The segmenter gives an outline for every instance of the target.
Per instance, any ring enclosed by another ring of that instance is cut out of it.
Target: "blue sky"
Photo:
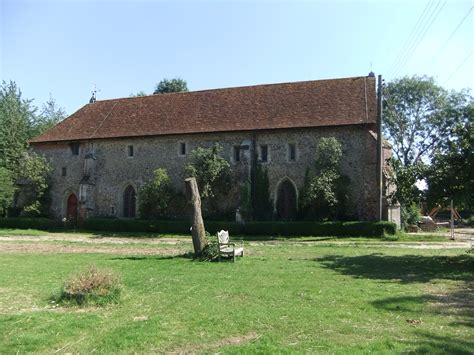
[[[390,80],[394,77],[413,74],[434,76],[443,87],[456,90],[472,87],[474,80],[474,20],[473,1],[424,0],[420,1],[251,1],[107,1],[46,1],[0,0],[0,79],[16,81],[26,98],[33,98],[38,107],[52,95],[69,115],[88,102],[94,83],[99,90],[98,99],[125,97],[142,90],[149,93],[162,78],[180,77],[187,80],[190,90],[366,75],[372,70]],[[418,30],[413,31],[418,22]]]

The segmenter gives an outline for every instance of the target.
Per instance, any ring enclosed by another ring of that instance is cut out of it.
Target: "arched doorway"
[[[134,218],[136,215],[136,195],[135,190],[132,185],[128,185],[124,191],[123,198],[123,216],[129,218]]]
[[[69,220],[77,220],[78,208],[78,203],[76,195],[73,193],[71,193],[68,198],[67,200],[66,217]]]
[[[297,195],[296,190],[293,184],[287,179],[279,184],[277,192],[277,201],[276,205],[277,219],[282,220],[293,220],[296,218],[297,206]]]

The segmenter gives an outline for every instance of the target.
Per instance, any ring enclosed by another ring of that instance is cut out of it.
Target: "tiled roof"
[[[376,122],[375,78],[369,77],[347,78],[252,86],[181,93],[162,94],[142,97],[125,98],[99,101],[86,105],[57,125],[41,135],[31,140],[32,143],[125,137],[252,130],[363,124]]]

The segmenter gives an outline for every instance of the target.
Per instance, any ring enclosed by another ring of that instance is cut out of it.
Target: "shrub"
[[[316,149],[315,158],[314,173],[308,168],[305,174],[304,184],[301,193],[299,217],[303,219],[334,220],[346,218],[350,215],[350,191],[349,189],[350,181],[349,177],[341,174],[340,163],[343,151],[341,143],[333,136],[328,138],[322,138]]]
[[[305,221],[297,222],[278,222],[274,221],[260,222],[249,222],[242,224],[234,222],[218,221],[205,221],[206,230],[213,234],[217,233],[221,229],[228,230],[231,235],[248,235],[271,236],[279,235],[291,237],[292,236],[307,236],[311,235],[318,236],[355,236],[382,237],[384,233],[392,235],[396,233],[396,226],[394,223],[385,221],[379,222],[309,222]],[[180,233],[185,234],[189,234],[190,220],[172,221],[140,220],[130,220],[88,219],[83,226],[87,229],[105,231],[130,232]]]
[[[58,230],[64,228],[64,224],[59,220],[43,218],[25,218],[22,217],[18,218],[0,218],[0,228],[10,228],[27,229],[50,230]]]
[[[65,282],[62,289],[57,297],[53,296],[52,302],[75,305],[105,305],[109,303],[118,303],[122,289],[120,277],[111,271],[104,269],[99,269],[93,264],[88,266],[85,270],[81,271],[70,276]]]
[[[247,235],[270,236],[280,235],[289,237],[294,236],[357,236],[382,237],[384,233],[394,235],[397,231],[395,224],[387,221],[375,222],[364,221],[360,222],[318,222],[306,221],[290,222],[262,221],[248,222],[244,224],[227,221],[213,221],[205,220],[206,230],[213,234],[223,229],[228,230],[231,235]],[[103,218],[90,218],[85,221],[81,228],[93,231],[122,232],[140,232],[190,234],[190,228],[191,224],[189,220],[139,220]],[[0,218],[0,228],[12,228],[50,230],[60,229],[64,226],[61,221],[42,218]]]
[[[193,257],[196,259],[202,261],[215,261],[218,259],[219,253],[217,238],[215,235],[216,233],[212,233],[215,234],[213,235],[207,231],[206,232],[206,237],[208,241],[208,243],[204,248],[200,254],[196,256]]]
[[[417,204],[415,203],[410,204],[412,205],[406,206],[402,206],[401,211],[401,217],[402,221],[405,225],[410,224],[415,225],[420,221],[421,217],[421,212]]]
[[[170,180],[168,175],[166,169],[161,168],[154,170],[154,178],[148,182],[139,190],[139,199],[140,203],[139,207],[140,215],[146,218],[156,218],[164,216],[167,212],[168,207],[174,194],[174,192],[170,184]]]
[[[469,217],[462,219],[462,223],[467,226],[472,226],[470,227],[474,226],[474,215],[470,215]]]

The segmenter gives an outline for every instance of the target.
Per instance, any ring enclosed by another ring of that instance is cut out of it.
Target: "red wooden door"
[[[77,220],[78,204],[77,198],[75,194],[71,194],[68,198],[67,203],[67,207],[66,218],[69,220]]]

